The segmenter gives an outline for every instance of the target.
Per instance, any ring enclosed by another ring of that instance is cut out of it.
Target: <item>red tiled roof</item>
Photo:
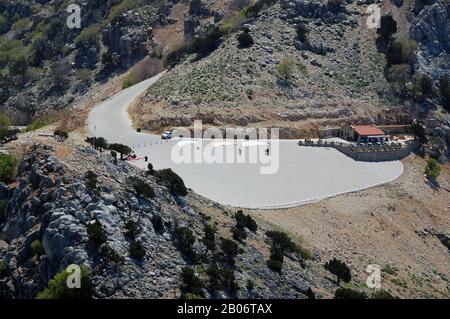
[[[378,128],[374,126],[370,125],[355,125],[357,126],[352,126],[353,129],[358,135],[363,136],[385,135],[385,132]]]

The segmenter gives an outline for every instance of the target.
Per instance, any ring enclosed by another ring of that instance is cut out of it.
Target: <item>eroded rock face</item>
[[[19,166],[17,182],[9,186],[0,184],[0,199],[6,200],[5,217],[0,222],[0,260],[7,270],[0,270],[0,298],[33,298],[44,289],[51,278],[71,264],[86,265],[91,269],[95,298],[146,298],[179,297],[181,269],[190,262],[181,252],[175,229],[179,225],[192,230],[193,238],[192,250],[202,258],[198,263],[206,270],[214,256],[206,247],[202,240],[204,227],[208,220],[189,205],[190,200],[172,195],[167,188],[156,183],[154,178],[124,162],[114,163],[110,154],[102,154],[90,148],[74,148],[64,161],[55,156],[52,147],[36,145],[22,160]],[[304,291],[312,284],[303,276],[303,262],[299,256],[287,256],[291,262],[284,267],[282,276],[267,269],[265,257],[251,245],[239,245],[242,251],[236,259],[235,278],[241,288],[236,294],[226,291],[204,291],[205,297],[230,297],[305,298]],[[155,189],[155,196],[150,198],[139,196],[127,182],[130,176],[144,179]],[[88,231],[88,224],[98,223],[104,231],[107,240],[96,247]],[[129,251],[132,240],[140,241],[146,253],[142,259],[136,259]],[[84,173],[89,170],[96,172],[98,179],[94,189],[86,184]],[[264,230],[258,235],[248,233],[249,237],[264,243]],[[136,224],[134,239],[129,236],[129,222]],[[245,288],[249,280],[259,283],[250,291]],[[153,220],[155,216],[159,216],[163,226],[154,227]],[[189,194],[197,204],[205,200],[194,194]],[[42,250],[38,252],[32,247],[35,242],[41,242]],[[229,215],[220,207],[222,219]],[[315,277],[311,272],[309,278]]]
[[[424,7],[412,23],[410,30],[410,37],[419,43],[419,48],[417,52],[417,61],[415,69],[430,76],[437,81],[442,75],[447,74],[450,67],[450,5],[444,1],[437,1],[436,3]]]

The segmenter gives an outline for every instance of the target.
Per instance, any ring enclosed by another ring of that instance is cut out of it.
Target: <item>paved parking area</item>
[[[392,181],[403,173],[403,165],[399,161],[371,163],[367,162],[358,162],[331,148],[298,147],[297,141],[281,140],[279,144],[279,168],[275,174],[261,174],[261,169],[269,166],[269,158],[264,158],[264,152],[267,148],[266,144],[252,141],[188,140],[189,139],[164,141],[157,136],[137,132],[131,128],[131,121],[128,116],[127,109],[128,105],[158,79],[160,75],[125,90],[93,109],[89,115],[88,126],[92,135],[105,137],[109,142],[117,142],[126,144],[133,148],[138,157],[148,156],[155,169],[171,168],[183,178],[186,185],[197,193],[220,203],[238,207],[255,208],[264,208],[291,207],[315,201],[340,194],[364,189]],[[196,150],[211,147],[218,153],[232,150],[244,152],[257,147],[265,163],[235,163],[179,163],[175,161],[173,154],[189,148],[192,152]],[[142,159],[132,163],[146,169],[147,163]],[[272,145],[270,157],[275,158],[276,147]]]

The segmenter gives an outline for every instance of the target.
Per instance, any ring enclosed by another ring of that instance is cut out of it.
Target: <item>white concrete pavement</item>
[[[204,196],[220,203],[238,207],[267,209],[272,208],[292,207],[345,193],[361,190],[395,180],[403,173],[403,165],[400,161],[371,163],[367,162],[358,162],[331,148],[300,147],[295,140],[279,140],[279,169],[275,174],[261,175],[261,167],[267,166],[267,163],[234,163],[230,164],[184,163],[174,162],[171,152],[175,149],[190,148],[194,149],[205,147],[211,143],[221,143],[216,140],[178,140],[162,141],[159,136],[136,132],[132,127],[127,109],[133,100],[146,91],[148,87],[157,81],[164,74],[160,74],[121,92],[93,109],[89,115],[88,124],[92,136],[102,136],[110,142],[118,142],[131,146],[138,157],[148,156],[155,169],[171,168],[182,177],[188,187]],[[227,141],[226,145],[214,148],[220,151],[233,147],[244,149],[255,147],[250,145],[244,148],[245,141]],[[145,169],[148,164],[142,159],[132,163]]]

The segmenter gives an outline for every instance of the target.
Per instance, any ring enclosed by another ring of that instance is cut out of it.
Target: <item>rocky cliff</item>
[[[6,207],[0,222],[0,261],[3,265],[0,272],[0,298],[33,298],[46,287],[49,280],[70,264],[87,265],[91,271],[95,298],[176,298],[180,296],[180,275],[182,267],[189,265],[195,268],[205,283],[202,293],[205,298],[225,298],[229,297],[252,298],[256,297],[275,298],[305,298],[305,291],[311,287],[320,296],[328,296],[334,287],[333,283],[321,277],[322,268],[316,261],[306,260],[297,254],[288,254],[280,275],[266,267],[266,261],[270,248],[262,226],[254,233],[249,232],[247,240],[239,244],[239,252],[233,265],[221,260],[221,251],[212,252],[204,244],[204,228],[206,224],[217,225],[217,234],[214,239],[219,248],[222,237],[230,238],[234,219],[234,212],[202,198],[191,192],[185,197],[175,195],[153,177],[123,162],[115,163],[111,154],[102,154],[90,148],[65,148],[35,145],[20,163],[16,182],[10,185],[0,185],[0,196]],[[209,279],[205,271],[213,263],[233,273],[238,289],[212,289],[207,283]],[[192,231],[191,247],[198,259],[187,258],[180,241],[180,229]],[[129,180],[138,178],[152,186],[155,194],[139,195]],[[139,242],[145,252],[143,257],[130,253],[130,244],[134,242]],[[105,239],[99,243],[89,226],[94,224],[104,231]]]

